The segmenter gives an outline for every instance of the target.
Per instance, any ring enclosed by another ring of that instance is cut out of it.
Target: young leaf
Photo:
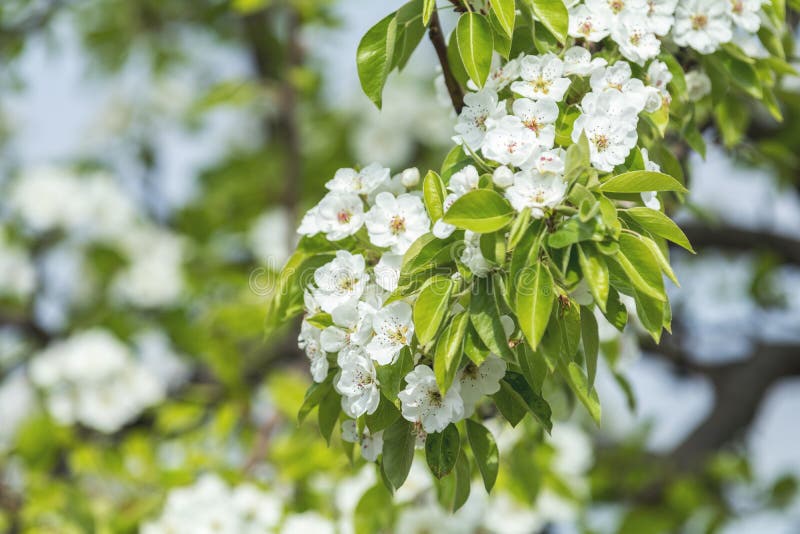
[[[427,436],[425,445],[426,457],[428,465],[433,475],[438,479],[440,479],[449,474],[455,466],[457,460],[460,452],[460,435],[455,425],[451,423],[440,433],[432,433]]]
[[[535,350],[541,340],[549,321],[554,301],[554,284],[552,275],[546,265],[538,261],[529,263],[519,274],[516,281],[516,294],[514,307],[521,329],[532,349]]]
[[[509,350],[507,339],[500,318],[500,311],[495,297],[491,278],[485,277],[475,281],[469,310],[470,320],[480,339],[491,352],[513,361],[513,353]]]
[[[580,311],[581,323],[581,340],[583,347],[587,370],[589,387],[593,387],[597,369],[597,364],[599,349],[599,336],[598,325],[593,312],[589,308],[582,306]]]
[[[499,466],[499,454],[496,442],[493,436],[489,430],[481,424],[470,419],[466,419],[466,431],[468,440],[483,480],[486,491],[491,492],[497,477]]]
[[[332,389],[332,380],[335,373],[330,373],[322,383],[315,383],[310,386],[306,392],[304,400],[302,405],[298,412],[298,425],[302,423],[310,412],[315,407],[329,394]]]
[[[493,47],[493,38],[490,23],[483,15],[473,12],[463,13],[459,19],[456,30],[456,36],[459,53],[464,67],[470,78],[478,87],[482,87],[490,71]]]
[[[456,200],[444,216],[444,221],[459,227],[479,233],[487,233],[499,230],[508,225],[514,217],[515,212],[507,200],[494,191],[487,189],[479,189],[468,193]]]
[[[567,38],[569,15],[563,0],[528,0],[536,17],[559,42],[563,44]]]
[[[551,419],[552,413],[551,408],[547,401],[532,389],[526,380],[521,374],[509,371],[501,381],[501,390],[508,390],[510,394],[525,406],[548,433],[552,430],[552,424]]]
[[[357,64],[359,77],[364,93],[380,108],[382,104],[382,92],[393,62],[397,33],[397,24],[394,12],[380,21],[368,31],[360,41],[357,52]]]
[[[401,487],[407,477],[413,462],[416,439],[412,432],[413,425],[403,418],[399,418],[384,431],[384,439],[382,451],[382,468],[387,480],[391,485],[391,490]]]
[[[589,383],[586,376],[581,368],[574,362],[570,362],[567,367],[562,373],[573,391],[595,421],[598,425],[600,423],[601,413],[601,408],[597,394],[593,387]]]
[[[400,417],[400,413],[396,406],[390,401],[389,401],[385,395],[381,395],[379,406],[374,413],[365,415],[365,421],[367,426],[372,434],[379,432],[387,428]]]
[[[424,203],[432,222],[442,218],[444,213],[443,209],[443,205],[446,195],[444,183],[437,173],[433,171],[428,171],[423,181],[423,189]]]
[[[644,229],[658,236],[668,240],[682,247],[692,253],[695,253],[688,239],[683,231],[666,215],[662,212],[645,207],[634,207],[623,211],[632,218]]]
[[[584,244],[580,244],[577,248],[579,264],[593,297],[602,311],[606,311],[606,303],[608,298],[609,286],[609,274],[607,265],[602,255],[597,251],[596,247]]]
[[[615,289],[610,288],[608,298],[606,310],[603,311],[604,315],[609,322],[611,324],[621,332],[627,323],[628,316],[626,307],[621,301],[619,294]]]
[[[449,325],[443,331],[435,348],[434,363],[434,371],[437,384],[443,396],[452,384],[462,356],[469,316],[466,312],[461,312],[453,318]]]
[[[493,0],[491,3],[491,7],[494,14],[505,32],[509,38],[513,36],[516,12],[515,0]]]
[[[449,308],[450,298],[456,283],[449,277],[432,277],[423,287],[413,307],[413,320],[416,327],[415,333],[420,344],[425,346],[433,339],[441,324]]]
[[[321,433],[329,445],[333,429],[341,411],[341,399],[338,393],[332,387],[320,402],[318,412],[318,421]]]
[[[424,0],[422,16],[423,25],[427,26],[429,23],[432,15],[435,8],[435,0]]]
[[[684,193],[689,192],[683,185],[674,178],[668,175],[659,172],[647,171],[632,171],[615,176],[607,180],[600,184],[599,190],[604,192],[619,193],[637,193],[653,191],[674,191]]]
[[[637,290],[663,302],[666,298],[660,265],[647,245],[638,238],[628,233],[622,233],[619,240],[620,250],[615,258],[629,280]]]

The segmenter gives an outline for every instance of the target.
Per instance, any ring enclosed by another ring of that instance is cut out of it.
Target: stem
[[[456,113],[460,114],[464,104],[463,100],[464,96],[463,91],[453,74],[447,56],[447,46],[445,42],[444,37],[437,10],[434,9],[430,20],[429,29],[429,37],[436,51],[442,70],[446,86]]]

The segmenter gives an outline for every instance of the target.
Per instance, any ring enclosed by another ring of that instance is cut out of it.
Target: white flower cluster
[[[667,87],[672,77],[666,65],[657,59],[648,63],[645,80],[634,77],[629,63],[621,59],[608,67],[605,59],[592,57],[587,49],[578,46],[568,49],[561,58],[551,53],[540,56],[524,55],[510,61],[492,73],[484,88],[466,95],[464,108],[455,127],[455,141],[499,165],[493,173],[493,183],[506,189],[506,197],[518,212],[530,207],[532,216],[539,218],[562,201],[567,189],[564,179],[565,150],[556,143],[556,125],[569,105],[566,97],[576,78],[587,78],[591,90],[582,97],[578,106],[580,114],[574,122],[570,135],[576,143],[584,132],[589,142],[591,163],[598,171],[609,172],[624,162],[637,143],[638,115],[643,112],[655,112],[671,100]],[[477,172],[470,166],[451,178],[445,210],[470,188],[477,188]],[[452,229],[438,220],[434,226],[434,234],[442,238]],[[499,94],[509,88],[511,97],[501,101]]]
[[[147,367],[137,360],[127,347],[106,330],[92,329],[75,335],[63,341],[53,343],[34,357],[29,368],[30,378],[34,385],[43,390],[48,412],[59,423],[67,425],[78,422],[105,433],[113,433],[138,416],[144,409],[161,401],[166,394],[166,384]]]
[[[419,193],[407,190],[419,184],[419,171],[411,168],[392,178],[389,170],[374,164],[360,170],[340,169],[326,186],[329,192],[303,219],[299,232],[306,235],[325,234],[330,241],[339,241],[362,231],[380,259],[369,266],[364,256],[340,249],[331,261],[317,269],[305,293],[306,318],[302,324],[298,343],[309,359],[313,380],[324,382],[334,361],[337,371],[332,383],[342,399],[342,410],[352,419],[377,411],[381,396],[377,367],[395,364],[402,350],[410,350],[415,331],[411,304],[403,300],[385,302],[397,285],[402,256],[416,239],[432,230],[431,224]],[[482,395],[495,393],[505,372],[505,363],[493,355],[479,367],[468,365],[445,396],[440,395],[432,369],[420,364],[406,377],[407,387],[400,395],[403,416],[419,425],[420,434],[441,431],[450,423],[471,414]],[[363,457],[374,461],[381,448],[382,434],[359,433],[354,423],[344,426],[344,439],[359,443]],[[486,275],[488,264],[479,251],[478,234],[467,233],[461,259],[476,275]],[[448,203],[478,186],[478,172],[470,165],[450,179]],[[438,220],[433,232],[444,239],[456,229]],[[319,314],[329,314],[331,324],[322,327],[313,317]]]
[[[269,532],[275,532],[283,514],[283,499],[275,494],[263,490],[251,484],[242,484],[232,488],[216,475],[208,474],[200,477],[194,485],[175,489],[170,492],[161,515],[157,520],[146,523],[140,529],[140,534],[190,534],[212,532],[219,534],[251,534]]]
[[[761,26],[760,12],[764,0],[587,0],[573,3],[569,8],[569,36],[589,42],[599,42],[609,36],[619,47],[620,53],[629,60],[641,65],[658,55],[661,49],[661,38],[668,36],[679,46],[688,46],[703,54],[713,53],[723,44],[734,40],[734,29],[744,37],[753,36]]]
[[[100,243],[118,249],[129,263],[115,277],[111,284],[111,295],[123,303],[145,308],[171,306],[178,300],[184,289],[182,266],[184,253],[182,241],[173,233],[146,221],[129,195],[108,174],[101,172],[82,174],[58,167],[36,167],[23,173],[11,183],[7,200],[10,213],[29,234],[62,233],[65,241],[78,245]],[[30,274],[18,257],[0,258],[0,273],[7,270],[15,276],[22,288],[28,287]]]

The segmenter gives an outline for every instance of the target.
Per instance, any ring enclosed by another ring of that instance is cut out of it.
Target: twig
[[[447,57],[447,46],[445,42],[441,24],[438,16],[438,12],[434,8],[429,25],[429,37],[436,51],[442,70],[446,86],[456,113],[460,113],[463,108],[464,104],[463,100],[464,96],[463,91],[458,82],[454,76]]]

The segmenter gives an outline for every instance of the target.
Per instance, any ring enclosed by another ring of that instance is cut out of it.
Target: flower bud
[[[420,176],[420,172],[416,167],[412,167],[404,170],[401,175],[401,181],[404,186],[408,188],[414,187],[419,184]]]
[[[512,185],[514,181],[514,175],[512,171],[506,166],[500,166],[494,171],[493,176],[493,183],[497,186],[502,188],[506,188]]]

